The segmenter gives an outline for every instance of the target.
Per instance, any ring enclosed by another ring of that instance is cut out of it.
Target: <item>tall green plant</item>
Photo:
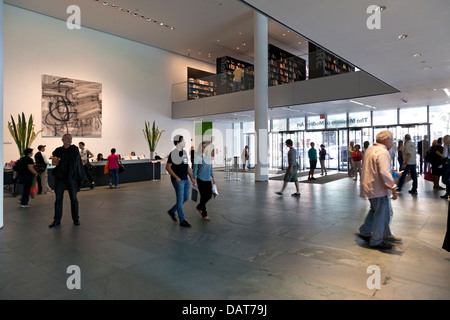
[[[156,127],[155,122],[154,120],[152,126],[150,126],[150,122],[145,122],[145,129],[143,129],[143,132],[149,146],[150,152],[155,152],[158,143],[160,139],[162,134],[165,130],[160,131],[158,127]]]
[[[12,115],[11,116],[11,121],[12,122],[8,121],[8,128],[10,132],[12,137],[16,143],[19,150],[20,156],[23,156],[25,149],[30,147],[36,138],[39,133],[43,131],[43,130],[36,132],[34,131],[35,127],[33,117],[31,114],[29,118],[27,123],[24,113],[22,111],[22,115],[18,114],[17,126]]]

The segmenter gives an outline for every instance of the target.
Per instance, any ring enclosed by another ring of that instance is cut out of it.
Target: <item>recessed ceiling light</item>
[[[433,68],[430,66],[428,66],[423,69],[425,70],[430,70]]]
[[[412,56],[414,57],[421,57],[422,55],[422,53],[417,53]]]
[[[399,35],[398,38],[399,39],[404,39],[408,37],[408,35],[406,34],[401,34],[403,35]]]
[[[375,10],[375,12],[379,11],[383,11],[387,9],[387,7],[385,6],[378,6]]]
[[[356,101],[350,100],[348,101],[351,102],[355,104],[361,105],[365,105],[364,104]]]

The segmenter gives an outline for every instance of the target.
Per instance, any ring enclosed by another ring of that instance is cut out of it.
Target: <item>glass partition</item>
[[[373,111],[373,126],[395,125],[398,123],[397,118],[397,109],[392,110],[378,111]]]
[[[423,122],[423,123],[427,122],[427,107],[421,107],[419,108],[408,108],[400,109],[399,112],[399,123],[402,124],[420,123]]]
[[[430,136],[428,140],[432,142],[440,137],[444,137],[445,135],[450,134],[450,104],[446,104],[448,105],[443,105],[439,106],[429,107],[430,125]]]

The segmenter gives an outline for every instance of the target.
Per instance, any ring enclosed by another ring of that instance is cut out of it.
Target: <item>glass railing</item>
[[[347,62],[324,51],[320,50],[312,53],[279,60],[273,60],[271,58],[268,62],[268,86],[274,86],[317,78],[342,74],[344,73],[358,71],[355,67]],[[215,96],[254,89],[254,66],[237,70],[229,69],[224,73],[219,74],[197,79],[189,78],[187,82],[178,83],[173,85],[173,102],[177,102]]]

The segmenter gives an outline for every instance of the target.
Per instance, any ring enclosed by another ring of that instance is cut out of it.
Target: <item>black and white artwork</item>
[[[53,136],[58,137],[68,133],[75,137],[101,137],[102,125],[102,84],[100,83],[61,77],[48,75],[42,75],[42,122],[43,136]]]

